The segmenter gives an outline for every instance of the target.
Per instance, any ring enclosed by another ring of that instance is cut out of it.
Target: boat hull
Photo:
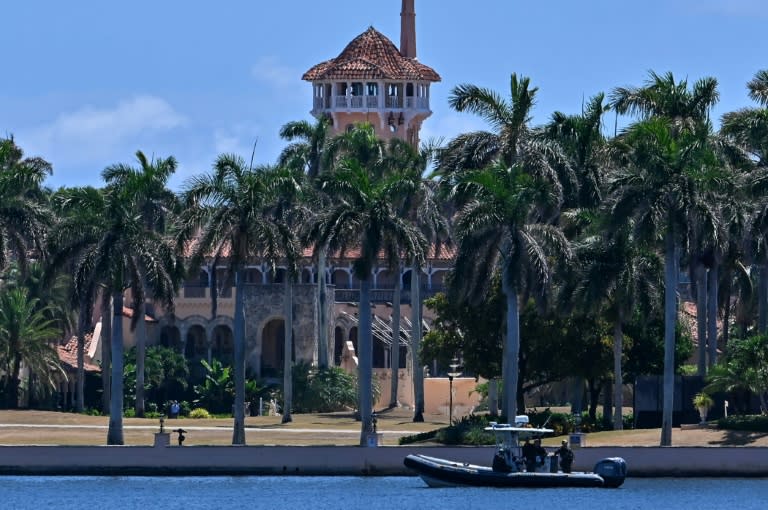
[[[531,473],[523,472],[507,473],[494,471],[489,467],[456,462],[422,455],[408,455],[404,460],[405,466],[418,473],[429,487],[477,486],[490,487],[550,488],[563,487],[605,487],[603,478],[594,473]]]

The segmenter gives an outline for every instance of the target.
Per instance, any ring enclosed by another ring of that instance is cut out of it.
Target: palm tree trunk
[[[366,446],[369,435],[373,432],[372,423],[372,322],[370,296],[370,273],[365,278],[360,280],[359,327],[358,357],[359,355],[359,408],[361,419],[361,427],[360,446]]]
[[[235,270],[235,303],[233,331],[234,339],[234,379],[235,389],[233,434],[232,445],[246,445],[244,424],[245,418],[244,414],[245,392],[245,332],[244,309],[243,280],[243,268],[239,265]]]
[[[708,295],[707,290],[707,279],[706,268],[701,262],[697,262],[697,266],[695,270],[696,282],[696,298],[698,354],[697,374],[703,378],[706,374],[706,362],[707,330],[707,299]]]
[[[16,409],[19,407],[19,390],[20,382],[19,380],[21,368],[21,356],[18,355],[13,356],[12,371],[7,388],[7,400],[9,408]]]
[[[292,382],[292,368],[293,364],[292,360],[293,334],[292,328],[293,324],[293,284],[290,277],[286,274],[285,283],[285,304],[284,351],[284,370],[283,393],[284,399],[282,423],[292,422],[291,410],[292,408],[292,395],[293,391]]]
[[[145,321],[146,307],[146,303],[142,301],[134,311],[134,313],[139,314],[136,324],[136,384],[135,393],[136,397],[135,408],[136,417],[143,418],[145,414],[145,369],[146,347],[146,326]]]
[[[673,233],[669,232],[666,236],[665,243],[665,301],[664,371],[663,382],[662,418],[660,446],[671,446],[672,440],[673,411],[674,399],[674,366],[675,344],[675,334],[677,315],[676,291],[678,262],[677,257],[677,246],[675,242]]]
[[[711,368],[717,361],[717,336],[718,296],[719,274],[719,264],[716,259],[709,271],[708,280],[708,313],[707,317],[708,321],[707,326],[708,331],[707,338],[709,356],[708,359],[708,367]]]
[[[85,335],[87,308],[87,299],[82,295],[79,300],[78,326],[77,337],[77,364],[76,387],[76,401],[75,408],[76,412],[81,413],[84,411],[84,381],[85,377],[84,366],[84,353]]]
[[[123,369],[124,365],[123,350],[123,296],[122,289],[113,292],[112,298],[113,306],[113,319],[111,343],[112,363],[110,411],[107,440],[108,445],[124,445],[123,430]]]
[[[498,417],[498,378],[493,378],[488,381],[488,393],[489,415],[492,417]]]
[[[318,309],[317,313],[318,321],[318,366],[320,369],[327,368],[329,364],[328,355],[328,315],[326,277],[326,258],[327,246],[322,246],[319,251],[318,256],[318,265],[317,286],[318,296],[317,301]]]
[[[614,393],[614,409],[613,426],[614,430],[623,430],[623,377],[622,366],[623,344],[623,332],[622,328],[623,314],[620,310],[614,328],[614,341],[613,345],[614,367],[614,385],[613,389]]]
[[[109,414],[111,407],[111,363],[112,315],[112,305],[110,293],[104,289],[101,302],[101,320],[102,324],[100,341],[101,347],[102,392],[102,410],[104,414]]]
[[[506,335],[503,356],[503,392],[502,413],[512,424],[517,414],[517,397],[520,341],[519,330],[519,318],[518,297],[516,289],[509,282],[509,268],[505,266],[502,284],[507,306],[506,315]]]
[[[212,320],[216,318],[218,314],[218,291],[216,269],[215,262],[209,266],[209,286],[211,305],[211,318]]]
[[[420,268],[414,263],[411,270],[411,299],[412,317],[411,348],[414,391],[414,413],[413,422],[424,422],[424,374],[422,364],[420,357],[420,348],[422,332],[421,315],[420,270]]]
[[[760,264],[758,272],[758,332],[761,334],[768,332],[768,264]]]
[[[391,340],[391,380],[389,408],[396,408],[398,404],[399,368],[400,362],[399,357],[400,349],[399,345],[400,341],[401,297],[401,284],[400,267],[398,263],[397,274],[397,278],[394,290],[391,320],[391,329],[392,333]]]

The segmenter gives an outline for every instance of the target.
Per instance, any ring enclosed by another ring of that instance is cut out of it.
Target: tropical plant
[[[0,142],[0,269],[6,269],[12,256],[22,273],[26,273],[28,260],[31,255],[37,258],[45,255],[44,244],[46,231],[51,222],[51,216],[44,199],[42,184],[45,178],[52,173],[51,165],[40,158],[24,158],[22,150],[17,146],[12,138],[2,138]]]
[[[322,117],[313,125],[305,121],[288,122],[280,130],[280,137],[291,142],[282,152],[278,161],[278,165],[289,168],[297,168],[305,172],[311,184],[317,192],[313,198],[319,211],[329,203],[329,197],[323,195],[318,188],[321,182],[319,178],[330,163],[330,158],[326,149],[329,139],[329,131],[332,123],[328,117]],[[326,269],[327,247],[315,245],[314,249],[317,260],[317,320],[318,368],[328,367],[329,340],[328,342],[330,308],[327,303],[326,284],[327,273]]]
[[[92,188],[78,189],[63,193],[58,198],[61,209],[81,208],[83,216],[57,229],[56,248],[57,259],[71,262],[76,295],[90,295],[97,286],[111,298],[112,308],[110,418],[107,439],[108,444],[123,444],[122,416],[123,412],[123,314],[124,292],[130,288],[133,309],[137,310],[145,300],[144,285],[145,280],[153,290],[156,298],[166,300],[162,303],[169,311],[173,309],[172,297],[175,293],[175,274],[179,273],[180,261],[170,244],[157,232],[147,231],[140,215],[136,214],[133,196],[114,186],[100,191]],[[133,321],[145,318],[139,314],[133,314]]]
[[[60,334],[60,330],[55,327],[53,321],[45,317],[45,310],[40,307],[37,299],[30,298],[26,289],[20,288],[11,288],[0,291],[0,372],[5,390],[6,405],[11,408],[18,408],[20,377],[22,366],[32,373],[52,391],[56,388],[57,380],[67,377],[59,365],[58,355],[54,345]]]
[[[136,151],[136,158],[139,164],[139,169],[123,164],[110,165],[101,174],[107,186],[116,188],[129,199],[135,209],[134,214],[138,214],[148,231],[164,234],[172,213],[177,207],[177,196],[167,188],[167,182],[176,170],[177,164],[173,157],[149,160],[142,151]],[[146,342],[146,324],[144,319],[147,309],[146,300],[133,309],[134,317],[138,316],[138,320],[131,321],[135,332],[137,354],[136,361],[136,400],[135,404],[137,417],[144,417],[145,393],[144,370]],[[161,285],[152,289],[155,298],[167,302],[172,302],[181,274],[170,274],[174,281],[172,286]],[[146,296],[149,279],[142,275],[143,292]],[[175,292],[170,296],[158,296],[158,292],[169,291]],[[142,266],[138,267],[143,274],[148,270]]]
[[[224,366],[219,360],[213,359],[210,364],[204,360],[200,360],[206,372],[203,383],[194,387],[197,398],[194,403],[214,413],[227,413],[231,411],[234,400],[234,389],[232,368],[228,366]]]
[[[195,271],[207,257],[223,260],[226,253],[230,272],[234,276],[235,292],[234,326],[233,330],[234,350],[235,406],[232,444],[245,444],[244,412],[245,400],[245,360],[244,267],[250,257],[261,257],[268,261],[275,261],[284,257],[295,260],[284,250],[292,244],[285,242],[283,225],[274,217],[274,207],[285,185],[293,181],[292,174],[287,181],[282,179],[283,175],[268,167],[250,168],[241,157],[225,154],[217,159],[212,174],[193,177],[185,183],[182,199],[184,209],[180,217],[177,241],[182,248],[190,250],[189,265]]]
[[[423,262],[426,249],[426,241],[423,235],[401,215],[398,206],[401,197],[413,192],[418,185],[412,174],[384,171],[378,166],[381,142],[376,138],[371,125],[361,125],[354,128],[342,142],[352,144],[335,167],[335,172],[323,177],[323,189],[335,198],[335,202],[315,220],[311,235],[321,246],[326,245],[344,255],[351,246],[359,250],[353,263],[353,272],[360,282],[359,327],[359,364],[361,432],[360,444],[364,445],[369,434],[373,432],[372,413],[372,321],[370,303],[370,289],[373,266],[382,252],[390,268],[394,267],[402,254]]]
[[[509,102],[493,91],[472,85],[461,85],[453,89],[449,101],[453,109],[477,114],[496,129],[496,133],[478,132],[461,135],[449,143],[438,158],[438,169],[448,190],[448,195],[459,209],[454,229],[459,251],[456,259],[453,292],[476,304],[487,291],[494,271],[501,271],[503,291],[507,300],[506,329],[503,364],[503,396],[502,412],[507,416],[515,416],[518,401],[519,323],[519,292],[528,284],[531,289],[542,289],[548,284],[551,269],[547,246],[567,257],[571,254],[568,244],[561,231],[550,223],[557,214],[563,202],[563,189],[576,185],[573,173],[558,145],[530,128],[529,123],[537,89],[531,88],[529,78],[511,75]]]
[[[676,311],[676,290],[681,247],[696,207],[699,222],[717,215],[707,206],[706,189],[713,189],[717,178],[722,176],[711,148],[707,143],[710,131],[708,119],[710,109],[718,101],[717,82],[712,77],[699,80],[689,89],[687,79],[676,82],[671,72],[661,76],[651,72],[643,87],[617,88],[612,93],[612,105],[618,113],[638,114],[642,119],[628,128],[617,138],[615,147],[619,168],[611,178],[612,202],[610,213],[618,222],[634,221],[633,227],[640,239],[652,245],[663,244],[665,267],[665,358],[661,446],[671,445]]]

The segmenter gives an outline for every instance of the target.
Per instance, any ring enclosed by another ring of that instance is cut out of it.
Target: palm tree
[[[76,295],[88,295],[98,286],[103,287],[103,292],[111,296],[112,310],[110,414],[107,444],[123,444],[122,414],[123,410],[123,314],[124,292],[130,289],[134,311],[145,301],[144,280],[156,291],[155,296],[166,296],[167,301],[161,303],[172,311],[175,280],[173,275],[178,273],[179,262],[170,244],[156,232],[146,231],[141,216],[136,213],[132,197],[113,187],[101,191],[90,188],[75,189],[60,194],[61,210],[81,210],[82,216],[58,226],[55,252],[60,260],[73,260],[73,276]],[[134,314],[134,320],[139,320],[138,314]]]
[[[123,193],[130,197],[147,230],[161,234],[165,233],[170,215],[177,207],[177,197],[167,187],[168,180],[176,170],[177,164],[173,157],[149,161],[142,151],[136,151],[136,157],[139,164],[138,169],[124,164],[117,164],[107,167],[102,174],[107,186],[118,188]],[[145,371],[144,367],[146,344],[146,302],[142,302],[133,312],[139,319],[134,321],[136,332],[136,417],[143,417],[145,410]],[[146,295],[146,283],[142,283]],[[166,300],[173,298],[166,296]]]
[[[186,182],[182,195],[183,211],[180,217],[178,241],[182,246],[192,246],[190,266],[196,269],[206,257],[226,259],[235,282],[234,339],[235,405],[232,444],[238,445],[245,444],[244,412],[245,398],[245,328],[244,305],[244,266],[251,257],[260,257],[273,261],[283,257],[285,245],[282,241],[281,228],[274,218],[271,208],[276,200],[276,194],[279,190],[270,179],[269,168],[250,168],[241,157],[225,154],[218,157],[212,174],[193,177]]]
[[[99,193],[93,188],[62,188],[54,194],[51,201],[58,220],[54,226],[48,238],[48,251],[50,259],[48,264],[46,280],[52,280],[55,274],[69,273],[76,263],[75,254],[67,249],[71,246],[72,236],[80,233],[98,224],[95,218],[101,211],[94,211],[83,207],[93,203],[86,200],[78,200],[73,198],[78,194]],[[96,281],[90,281],[87,286],[78,288],[72,285],[73,303],[78,310],[77,329],[77,358],[76,399],[75,408],[77,412],[84,412],[84,385],[85,381],[84,362],[84,348],[86,331],[88,327],[97,285]]]
[[[18,408],[18,393],[20,372],[23,365],[31,372],[45,379],[50,387],[55,387],[55,374],[66,376],[59,366],[58,354],[53,346],[61,333],[52,320],[45,317],[45,310],[40,307],[37,299],[30,298],[25,288],[5,288],[0,294],[0,372],[4,373],[6,396],[6,404],[11,408]]]
[[[317,192],[320,185],[320,178],[329,162],[329,157],[326,148],[329,138],[330,118],[322,117],[313,125],[305,121],[290,122],[281,127],[280,134],[281,138],[292,142],[281,153],[278,163],[280,166],[303,169]],[[315,251],[317,258],[317,301],[318,333],[317,337],[318,347],[318,367],[322,369],[328,366],[328,335],[329,311],[326,290],[326,269],[327,247],[316,246]],[[322,204],[327,204],[322,194],[318,193],[315,199]],[[319,209],[325,205],[318,205]]]
[[[10,255],[16,261],[22,273],[26,272],[28,258],[32,254],[39,257],[45,254],[43,245],[46,231],[51,222],[50,213],[46,205],[41,187],[44,180],[51,172],[51,165],[40,158],[24,158],[22,150],[15,145],[13,138],[0,139],[0,270],[8,266]]]
[[[556,227],[542,220],[541,212],[556,206],[561,199],[557,187],[544,180],[532,177],[523,165],[508,167],[501,161],[483,170],[465,172],[457,182],[457,186],[470,190],[474,198],[465,204],[456,216],[454,229],[458,247],[453,279],[454,291],[472,301],[477,302],[488,292],[493,273],[498,268],[502,274],[502,287],[506,300],[506,329],[503,364],[503,396],[502,413],[508,417],[516,416],[518,401],[518,369],[520,344],[519,321],[519,293],[527,283],[543,287],[548,283],[551,270],[548,255],[554,251],[566,258],[570,257],[570,248],[562,232]]]
[[[754,169],[744,186],[748,194],[755,198],[754,209],[749,225],[749,242],[754,262],[758,270],[758,294],[759,298],[758,313],[758,332],[768,333],[768,206],[763,198],[768,187],[768,70],[761,70],[747,85],[750,97],[762,107],[753,107],[727,113],[722,118],[721,133],[745,149],[754,163]]]
[[[664,392],[661,445],[671,445],[672,403],[674,376],[674,346],[677,317],[676,296],[680,245],[685,238],[695,205],[700,213],[707,205],[706,186],[712,186],[706,181],[719,169],[708,164],[707,144],[700,144],[701,134],[685,131],[674,138],[674,127],[665,119],[657,118],[633,124],[617,141],[616,146],[622,166],[612,177],[611,188],[613,193],[610,215],[616,222],[632,221],[636,237],[651,246],[662,244],[664,253],[665,322]],[[709,213],[714,218],[716,210]]]
[[[613,423],[614,430],[621,430],[623,426],[623,386],[622,363],[624,348],[624,326],[640,303],[648,303],[653,301],[660,287],[661,263],[655,253],[645,250],[643,246],[634,239],[631,229],[627,227],[611,231],[598,226],[595,230],[606,233],[589,236],[579,245],[578,258],[582,269],[575,294],[590,308],[599,308],[605,310],[613,321],[614,392],[613,397],[614,410]]]
[[[359,409],[362,421],[360,444],[364,445],[373,428],[372,423],[372,321],[370,303],[370,287],[373,267],[382,252],[390,267],[395,267],[401,254],[423,263],[426,246],[426,241],[423,235],[401,215],[400,198],[413,192],[419,183],[411,175],[398,172],[381,172],[376,166],[377,158],[363,156],[375,154],[381,143],[375,136],[371,127],[363,125],[354,128],[346,142],[353,140],[360,144],[337,163],[335,171],[323,178],[323,189],[336,200],[331,207],[320,215],[315,221],[313,232],[320,245],[326,245],[344,254],[350,247],[359,251],[353,264],[353,270],[360,283],[359,324]]]
[[[611,211],[618,220],[635,217],[635,228],[645,233],[639,238],[656,242],[662,232],[665,257],[665,339],[663,404],[661,446],[671,445],[674,380],[674,355],[676,315],[676,293],[679,259],[679,248],[686,233],[689,214],[701,195],[697,193],[705,176],[704,170],[711,170],[713,157],[706,142],[710,132],[709,111],[719,98],[716,79],[710,78],[698,79],[689,90],[687,79],[676,82],[672,73],[661,75],[651,72],[643,87],[615,88],[611,96],[613,108],[620,114],[638,114],[642,120],[632,126],[621,136],[617,147],[624,166],[613,179],[612,188],[617,198]]]
[[[472,85],[461,85],[453,89],[448,102],[456,111],[477,114],[495,129],[495,134],[483,131],[461,135],[450,142],[438,156],[438,170],[451,198],[459,209],[454,230],[459,248],[455,266],[454,291],[464,298],[477,302],[488,289],[493,271],[502,271],[502,287],[507,301],[506,326],[503,367],[503,413],[513,419],[517,410],[518,396],[519,330],[519,309],[518,294],[527,281],[538,287],[548,283],[551,270],[546,247],[557,249],[567,258],[570,254],[568,244],[561,231],[552,225],[563,202],[563,189],[576,189],[576,178],[559,145],[529,125],[537,88],[530,88],[530,79],[512,73],[510,83],[510,100],[505,100],[494,91]]]

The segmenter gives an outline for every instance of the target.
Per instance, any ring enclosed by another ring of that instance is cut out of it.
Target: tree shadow
[[[746,431],[726,430],[721,440],[716,440],[708,441],[708,444],[715,446],[746,446],[766,437],[768,437],[768,433]]]

